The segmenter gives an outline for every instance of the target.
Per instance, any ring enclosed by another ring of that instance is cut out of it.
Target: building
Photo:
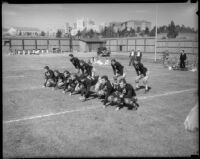
[[[141,31],[147,29],[145,28],[149,28],[150,31],[151,29],[151,22],[150,22],[143,20],[128,20],[130,21],[120,22],[112,22],[108,25],[113,28],[116,33],[119,29],[120,31],[122,30],[126,28],[128,29],[126,30],[130,30],[133,29],[137,31],[138,27]]]
[[[126,23],[127,29],[131,29],[131,28],[135,30],[137,30],[139,27],[141,31],[146,29],[147,27],[150,31],[151,29],[151,22],[149,22],[145,20],[132,20],[124,22]]]
[[[91,39],[84,38],[83,40],[83,38],[79,40],[79,51],[82,52],[97,52],[97,49],[100,47],[104,47],[106,45],[106,41],[105,40],[101,40],[98,38],[91,38],[93,39],[89,38]]]
[[[37,28],[33,27],[11,27],[8,31],[8,32],[12,32],[12,33],[16,32],[16,35],[25,36],[36,36],[40,35],[41,32],[42,31]]]

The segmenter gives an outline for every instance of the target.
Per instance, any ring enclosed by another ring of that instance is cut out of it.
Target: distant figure
[[[142,52],[138,49],[136,53],[136,59],[140,64],[142,57]]]
[[[186,118],[185,122],[184,123],[185,129],[189,131],[194,131],[199,129],[199,120],[198,111],[199,113],[198,108],[199,110],[198,105],[197,103],[191,110]]]
[[[186,54],[185,54],[184,50],[182,50],[180,56],[180,68],[185,68],[185,62],[187,58]]]
[[[136,57],[136,52],[133,50],[130,52],[129,59],[130,57],[129,66],[134,65],[134,61]]]

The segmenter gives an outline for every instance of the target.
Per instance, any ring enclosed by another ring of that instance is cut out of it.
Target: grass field
[[[144,59],[144,64],[150,71],[149,83],[152,89],[146,95],[142,89],[137,92],[138,102],[141,107],[136,111],[123,108],[119,111],[114,111],[115,108],[111,106],[105,109],[102,108],[102,103],[97,99],[93,99],[83,102],[78,100],[79,95],[69,96],[66,94],[62,94],[61,90],[53,91],[47,88],[42,88],[44,70],[42,69],[45,65],[49,65],[53,69],[58,69],[62,71],[66,68],[72,72],[76,71],[69,61],[67,55],[39,56],[4,56],[3,57],[3,157],[56,157],[107,156],[188,156],[199,153],[198,132],[191,133],[186,131],[183,124],[186,117],[191,109],[198,101],[197,90],[198,77],[197,72],[183,71],[170,71],[159,64],[151,62],[153,60]],[[121,56],[115,55],[114,57],[126,67],[127,81],[133,85],[136,74],[134,69],[128,65],[128,56]],[[110,66],[95,66],[99,75],[108,75],[110,79],[113,73]]]

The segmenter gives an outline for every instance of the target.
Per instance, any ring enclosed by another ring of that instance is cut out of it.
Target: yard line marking
[[[91,106],[93,107],[88,107],[80,109],[71,110],[63,111],[65,112],[52,113],[44,115],[40,115],[36,116],[28,117],[20,119],[5,121],[2,122],[5,124],[10,123],[23,121],[28,120],[36,119],[41,118],[52,116],[55,116],[69,113],[78,112],[87,110],[91,109],[95,109],[100,107],[102,106]]]
[[[11,89],[11,88],[6,90],[4,89],[3,88],[3,92],[7,92],[18,91],[33,90],[41,89],[45,89],[41,87],[43,86],[39,87],[35,87],[23,88],[15,88]]]
[[[54,116],[70,113],[84,111],[91,109],[96,109],[102,107],[98,105],[99,106],[93,106],[80,109],[73,110],[69,110],[61,112],[55,113],[51,113],[49,114],[36,116],[28,117],[20,119],[5,121],[2,122],[5,124],[17,122],[29,120],[41,118],[52,116]],[[151,96],[142,97],[138,97],[138,99],[143,99],[143,100],[145,99],[157,97],[170,95],[175,94],[182,93],[188,91],[193,91],[197,89],[195,88],[190,89],[177,91],[168,92],[163,94],[159,94]]]
[[[26,77],[23,75],[20,75],[16,76],[3,76],[3,78],[13,78]]]
[[[195,88],[191,88],[193,89],[189,89],[177,91],[168,92],[161,94],[154,95],[150,96],[142,97],[138,97],[138,99],[146,99],[151,98],[164,96],[176,94],[183,93],[184,92],[198,90]]]

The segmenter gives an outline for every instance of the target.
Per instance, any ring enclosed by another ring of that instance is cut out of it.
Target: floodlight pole
[[[156,28],[155,33],[155,61],[156,63],[157,50],[157,3],[156,6],[156,19],[155,30]]]

